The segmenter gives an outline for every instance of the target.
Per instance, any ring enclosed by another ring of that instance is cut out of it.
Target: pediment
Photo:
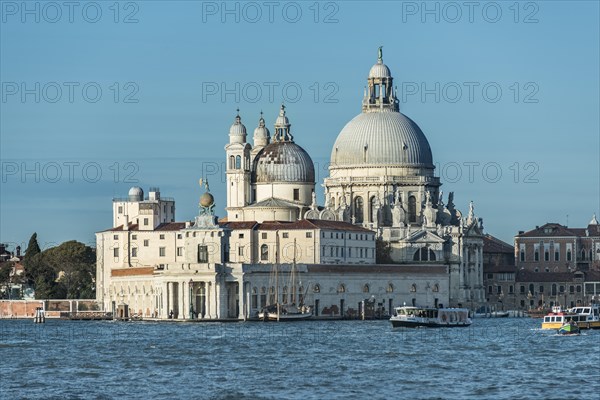
[[[435,232],[422,230],[411,233],[404,241],[404,242],[420,244],[419,243],[425,244],[428,243],[444,243],[445,241],[444,239],[438,236]]]

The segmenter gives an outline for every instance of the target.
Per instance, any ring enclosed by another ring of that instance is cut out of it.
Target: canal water
[[[216,399],[495,399],[570,399],[595,398],[600,391],[600,331],[585,331],[581,336],[563,337],[539,329],[541,321],[527,318],[476,319],[471,327],[451,329],[393,329],[388,321],[309,321],[294,323],[178,323],[88,321],[49,321],[39,326],[28,320],[0,320],[0,399],[107,399],[118,398],[151,399],[178,398]]]

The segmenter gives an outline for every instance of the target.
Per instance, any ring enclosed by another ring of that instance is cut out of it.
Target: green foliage
[[[27,261],[35,256],[41,252],[37,239],[37,233],[34,232],[31,237],[28,244],[24,258],[24,259],[25,264]]]
[[[386,242],[379,237],[376,241],[376,264],[388,264],[393,263],[391,256],[391,246],[389,242]]]
[[[29,282],[34,285],[36,299],[64,299],[95,298],[95,253],[93,248],[76,241],[67,241],[56,247],[51,248],[30,257],[26,264],[26,275]],[[32,239],[37,243],[33,234]]]
[[[0,288],[4,289],[4,292],[0,292],[0,298],[7,298],[9,293],[10,287],[9,288],[10,278],[10,273],[13,266],[13,262],[4,262],[0,264]]]

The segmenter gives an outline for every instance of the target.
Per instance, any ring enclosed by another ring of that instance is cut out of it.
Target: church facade
[[[214,213],[215,202],[206,182],[200,182],[205,191],[200,198],[198,215],[191,221],[175,222],[175,200],[162,198],[155,187],[145,197],[142,188],[132,187],[127,198],[113,200],[113,227],[97,234],[97,296],[104,309],[122,317],[133,314],[143,317],[189,319],[251,319],[265,306],[275,302],[308,305],[317,317],[358,317],[376,309],[379,316],[402,304],[429,305],[474,306],[483,301],[483,225],[471,202],[466,218],[454,205],[452,192],[444,203],[439,178],[435,176],[431,147],[417,124],[400,112],[390,70],[384,63],[380,52],[377,62],[370,70],[360,113],[341,130],[332,150],[329,177],[325,179],[325,201],[319,206],[315,193],[315,170],[311,157],[295,140],[285,106],[281,106],[271,134],[261,113],[251,144],[239,112],[229,130],[229,140],[225,147],[227,198],[225,218],[218,220]]]

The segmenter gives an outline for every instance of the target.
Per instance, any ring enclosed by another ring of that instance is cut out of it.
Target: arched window
[[[377,210],[376,206],[377,204],[377,200],[375,196],[371,196],[369,204],[370,205],[369,214],[369,222],[373,223],[377,222]]]
[[[362,197],[359,196],[354,199],[354,210],[355,222],[358,223],[362,223],[364,220],[364,208],[363,201]]]
[[[268,261],[269,259],[269,253],[268,246],[265,244],[264,243],[261,247],[261,260],[264,261]]]
[[[363,287],[363,293],[369,293],[369,291],[370,289],[368,284],[365,284]]]
[[[271,286],[269,290],[269,304],[274,304],[276,303],[275,296],[275,287]]]
[[[554,295],[558,294],[557,293],[557,286],[556,284],[552,284],[551,290],[551,294]]]
[[[389,283],[386,290],[387,293],[392,293],[394,290],[393,284],[391,283]]]
[[[287,286],[284,286],[282,290],[282,303],[287,304],[288,298],[288,290]]]
[[[338,293],[345,293],[346,291],[345,285],[344,284],[340,284],[338,287]]]
[[[529,287],[529,291],[533,296],[535,292],[534,288],[534,284],[530,284]]]
[[[316,293],[320,293],[320,286],[319,284],[315,284],[313,287],[313,292]]]
[[[416,203],[416,199],[414,196],[410,196],[408,200],[408,219],[409,223],[415,223],[417,222]]]
[[[416,292],[417,288],[416,284],[412,284],[410,290],[410,292],[414,292],[412,293]]]
[[[233,155],[229,157],[229,169],[234,169],[235,167],[235,158]]]
[[[586,253],[585,249],[582,249],[581,252],[581,258],[584,262],[586,259]]]
[[[418,250],[414,253],[413,260],[414,261],[435,261],[436,259],[435,253],[430,249],[426,247],[422,247],[422,248]]]
[[[237,155],[239,156],[236,156],[235,163],[235,169],[241,169],[241,156]]]
[[[439,292],[439,286],[436,282],[436,284],[434,284],[432,288],[432,292]]]

